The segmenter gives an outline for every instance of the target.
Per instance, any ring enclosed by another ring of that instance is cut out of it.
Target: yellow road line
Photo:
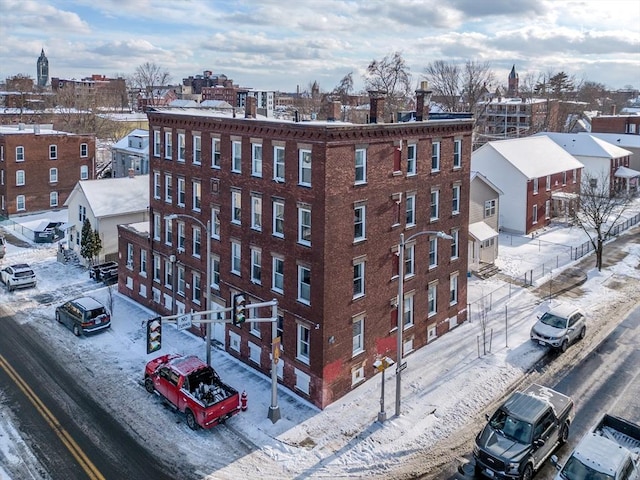
[[[56,418],[22,378],[18,374],[2,355],[0,355],[0,366],[16,384],[38,411],[67,448],[91,480],[105,480],[104,477],[66,430],[64,429]]]

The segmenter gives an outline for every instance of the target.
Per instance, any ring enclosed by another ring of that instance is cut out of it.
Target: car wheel
[[[12,286],[10,281],[8,281],[7,284],[7,288],[9,292],[12,292],[13,290],[13,286]]]
[[[531,480],[533,476],[533,469],[531,465],[532,464],[527,464],[521,476],[521,480]]]
[[[198,425],[195,419],[195,417],[192,411],[188,409],[185,412],[187,424],[191,430],[197,430],[199,426]]]
[[[55,315],[56,320],[58,323],[62,323],[61,317],[59,312],[56,312]]]
[[[74,325],[73,330],[74,335],[79,336],[80,336],[80,329],[78,325]]]
[[[566,351],[568,347],[568,340],[566,339],[564,339],[561,344],[560,348],[561,352],[566,352]]]
[[[584,339],[586,334],[586,327],[583,326],[580,332],[579,337],[580,340]]]
[[[154,393],[155,389],[154,386],[153,381],[150,377],[146,377],[148,378],[145,378],[144,386],[148,393]]]
[[[559,439],[561,444],[565,444],[567,442],[569,434],[569,423],[565,422],[563,425],[561,430]]]

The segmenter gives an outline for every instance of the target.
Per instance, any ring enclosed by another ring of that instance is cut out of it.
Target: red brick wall
[[[640,134],[640,116],[600,116],[592,118],[592,132],[605,133],[632,133],[632,130],[635,130],[635,134]]]

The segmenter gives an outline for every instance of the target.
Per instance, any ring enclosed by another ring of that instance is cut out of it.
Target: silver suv
[[[531,340],[545,346],[549,346],[564,352],[571,342],[584,338],[586,331],[586,318],[583,312],[579,308],[568,305],[563,304],[554,307],[542,315],[531,329],[530,336]]]
[[[28,264],[13,264],[15,265],[8,266],[0,270],[0,280],[6,285],[8,290],[11,291],[17,288],[36,286],[37,280],[34,272]]]

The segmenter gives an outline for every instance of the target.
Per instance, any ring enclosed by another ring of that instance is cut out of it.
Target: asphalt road
[[[144,439],[136,438],[83,390],[40,340],[35,331],[27,325],[20,325],[13,321],[0,306],[0,389],[3,399],[2,408],[8,408],[27,442],[42,466],[44,472],[29,472],[31,477],[55,480],[89,479],[94,480],[113,479],[158,480],[184,478],[176,473],[171,465],[164,465],[144,448]]]

